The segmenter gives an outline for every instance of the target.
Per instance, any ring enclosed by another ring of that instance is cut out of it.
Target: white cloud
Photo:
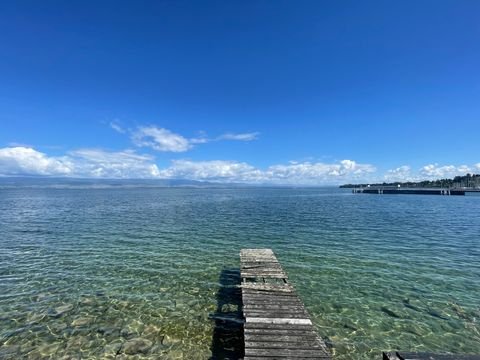
[[[258,169],[244,162],[226,161],[203,161],[197,162],[186,160],[177,160],[172,162],[171,166],[161,171],[159,176],[167,178],[181,178],[197,180],[222,181],[253,183],[294,184],[316,185],[324,183],[338,183],[348,178],[351,179],[360,178],[375,171],[374,166],[367,164],[359,164],[351,160],[344,160],[336,164],[314,163],[307,162],[301,163],[292,163],[285,165],[274,165],[269,167],[265,170]]]
[[[384,176],[384,180],[389,182],[400,181],[404,182],[409,181],[434,180],[436,179],[451,178],[464,175],[468,173],[473,173],[477,170],[480,170],[480,163],[472,166],[464,165],[445,165],[441,166],[438,164],[428,164],[418,169],[418,171],[412,171],[411,167],[407,165],[404,165],[392,170],[388,170]]]
[[[132,133],[132,140],[134,144],[140,147],[149,147],[158,151],[167,152],[184,152],[190,149],[192,146],[189,140],[180,135],[163,128],[158,128],[154,126],[149,126],[147,127],[140,127]]]
[[[117,178],[147,178],[158,177],[160,171],[154,162],[154,158],[148,155],[140,155],[131,150],[127,150],[118,152],[109,152],[97,149],[82,149],[68,153],[75,164],[75,174],[84,177]]]
[[[109,124],[112,129],[119,133],[126,133],[126,130],[120,125],[118,121],[114,120],[109,123]]]
[[[257,140],[259,135],[259,132],[252,132],[250,133],[226,133],[222,135],[217,138],[219,140],[226,140],[245,141],[250,141]]]
[[[412,173],[411,172],[411,167],[407,165],[403,165],[394,169],[388,170],[386,174],[384,175],[384,179],[388,182],[394,182],[398,181],[400,182],[411,181],[413,177]]]
[[[272,165],[262,169],[245,162],[218,160],[207,161],[175,160],[167,167],[161,169],[156,165],[154,156],[137,153],[132,150],[112,152],[99,149],[81,149],[69,152],[62,156],[49,156],[30,147],[14,147],[0,148],[0,176],[25,175],[103,178],[160,178],[200,180],[222,182],[235,182],[255,184],[277,184],[308,185],[337,184],[351,182],[377,182],[381,176],[373,165],[358,163],[352,160],[344,160],[336,162],[316,162],[306,161]],[[471,166],[464,166],[429,164],[414,172],[407,164],[386,172],[382,177],[388,181],[402,181],[445,178],[474,172],[480,169],[480,162]]]
[[[141,154],[131,150],[112,152],[96,149],[83,149],[72,151],[61,157],[52,157],[31,148],[21,147],[0,148],[0,175],[36,175],[105,178],[171,178],[227,182],[286,184],[306,184],[316,185],[326,183],[338,183],[349,180],[361,179],[375,171],[374,166],[367,164],[359,164],[351,160],[343,160],[337,163],[327,164],[328,163],[294,162],[284,165],[273,165],[263,170],[244,162],[219,160],[209,161],[174,160],[169,167],[159,169],[153,156]]]
[[[225,181],[235,181],[248,182],[255,181],[259,171],[249,164],[241,162],[216,160],[212,161],[200,161],[196,162],[187,160],[174,160],[170,167],[161,171],[160,176],[167,178],[180,178],[196,180]]]
[[[194,145],[203,144],[216,141],[230,140],[231,141],[252,141],[257,139],[259,134],[258,132],[245,133],[226,133],[214,138],[209,138],[205,132],[201,132],[199,137],[188,138],[164,128],[160,128],[155,126],[142,126],[131,132],[131,139],[136,146],[143,147],[149,147],[155,150],[163,152],[185,152],[191,149]],[[115,122],[111,122],[110,126],[118,132],[124,132],[126,131]]]
[[[197,138],[193,138],[189,139],[190,144],[204,144],[209,142],[212,141],[212,140],[206,137],[199,137]]]
[[[276,183],[286,183],[293,184],[297,183],[306,184],[338,183],[347,180],[351,181],[357,179],[363,179],[376,171],[375,167],[370,164],[359,164],[352,160],[343,160],[338,163],[307,162],[297,163],[291,163],[287,165],[274,165],[269,167],[265,172],[266,179]]]
[[[29,147],[17,147],[0,148],[0,174],[7,175],[68,175],[72,173],[73,169],[73,164],[65,157],[49,157],[45,154],[37,151]]]
[[[440,178],[451,178],[460,175],[464,175],[473,171],[470,167],[466,165],[462,165],[458,166],[452,165],[439,166],[438,164],[430,164],[425,166],[420,169],[420,175],[427,178],[431,179]]]
[[[73,151],[64,156],[58,157],[50,157],[45,154],[31,148],[23,147],[11,147],[0,149],[0,175],[33,175],[56,176],[84,177],[117,178],[147,178],[156,177],[160,174],[157,165],[153,163],[153,158],[147,155],[139,155],[129,150],[118,152],[107,152],[102,150],[88,149]]]

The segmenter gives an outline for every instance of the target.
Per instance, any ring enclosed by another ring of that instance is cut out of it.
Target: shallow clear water
[[[213,329],[221,323],[218,312],[223,310],[226,315],[238,313],[238,306],[222,297],[233,295],[220,286],[222,274],[239,267],[239,249],[251,247],[268,247],[274,250],[306,305],[319,332],[331,346],[336,359],[377,359],[380,351],[393,349],[480,354],[480,198],[402,195],[356,195],[337,189],[285,189],[259,188],[237,189],[134,188],[102,189],[2,188],[0,193],[0,358],[129,358],[170,358],[205,359],[214,356],[221,358],[226,351],[235,352],[236,347],[219,349],[224,340],[215,337],[237,335]]]

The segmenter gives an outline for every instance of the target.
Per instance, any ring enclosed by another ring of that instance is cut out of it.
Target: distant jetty
[[[351,192],[358,194],[364,193],[367,194],[393,194],[426,195],[463,196],[467,193],[476,193],[480,195],[480,189],[470,189],[448,188],[407,188],[388,186],[375,186],[371,187],[363,187],[353,188]]]
[[[362,184],[345,184],[340,186],[340,188],[361,188],[372,187],[377,188],[381,187],[388,188],[395,187],[405,188],[438,189],[457,189],[480,190],[480,174],[467,174],[463,176],[457,176],[452,179],[447,179],[428,180],[413,182],[414,181],[394,182],[390,182]]]
[[[464,176],[456,176],[455,178],[451,179],[428,180],[417,182],[400,182],[386,183],[364,184],[349,184],[341,185],[340,188],[351,188],[353,193],[378,194],[407,194],[430,195],[453,195],[480,194],[480,175],[474,174],[468,174]]]

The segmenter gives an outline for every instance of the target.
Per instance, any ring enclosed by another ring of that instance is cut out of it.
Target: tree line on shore
[[[340,186],[340,188],[352,188],[372,186],[385,186],[406,187],[429,188],[441,188],[445,187],[450,188],[480,188],[480,174],[467,174],[463,176],[457,176],[452,179],[447,179],[427,180],[416,182],[391,182],[389,183],[385,182],[381,183],[365,184],[345,184]]]

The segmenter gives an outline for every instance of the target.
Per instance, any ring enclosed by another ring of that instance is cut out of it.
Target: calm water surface
[[[0,358],[137,358],[208,359],[237,351],[235,347],[222,349],[219,335],[235,337],[235,332],[217,332],[222,310],[228,315],[240,310],[221,297],[235,293],[221,290],[222,275],[239,266],[239,249],[251,247],[273,248],[306,305],[319,332],[331,346],[336,359],[377,359],[379,351],[393,349],[480,354],[480,197],[356,195],[338,189],[276,189],[262,188],[240,189],[128,188],[102,189],[2,188],[0,194]]]

